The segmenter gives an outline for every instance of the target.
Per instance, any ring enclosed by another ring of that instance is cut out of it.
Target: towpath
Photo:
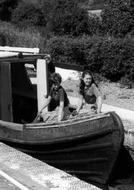
[[[77,178],[68,174],[61,170],[55,168],[30,156],[21,152],[2,143],[0,143],[0,190],[77,190],[99,190],[99,188],[80,180]]]

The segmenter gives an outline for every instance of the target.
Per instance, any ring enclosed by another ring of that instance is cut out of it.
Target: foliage
[[[12,17],[12,22],[15,23],[20,24],[25,26],[29,25],[36,26],[46,26],[47,22],[48,16],[47,17],[50,7],[50,3],[47,1],[41,1],[41,3],[40,4],[28,2],[22,1],[20,1],[20,2],[14,11],[13,10]]]
[[[58,63],[62,64],[63,62],[67,64],[74,64],[83,65],[87,64],[87,60],[88,62],[86,55],[86,51],[87,53],[89,49],[93,42],[87,41],[90,37],[85,36],[77,38],[70,37],[66,36],[60,36],[62,37],[56,36],[47,41],[46,48],[51,55],[53,59],[53,61]]]
[[[99,60],[99,47],[101,43],[102,40],[101,37],[97,37],[83,36],[75,38],[66,36],[58,37],[59,36],[49,39],[46,45],[46,48],[51,55],[53,59],[53,61],[58,63],[62,64],[62,62],[69,64],[76,64],[85,66],[86,65],[88,66],[90,70],[97,72],[100,72],[101,66],[101,60]]]
[[[30,28],[26,30],[17,28],[9,23],[4,22],[0,22],[0,45],[3,46],[8,46],[25,47],[42,47],[42,44],[44,41],[37,30],[34,30]]]
[[[101,45],[100,48],[100,58],[102,62],[102,67],[101,72],[102,70],[103,76],[104,76],[112,81],[118,81],[123,75],[124,74],[122,68],[123,68],[122,59],[124,46],[123,48],[122,44],[122,40],[120,39],[113,38],[107,37],[105,39],[104,37]]]
[[[107,4],[105,6],[101,16],[102,17],[102,21],[104,33],[107,33],[114,36],[119,37],[123,37],[128,34],[134,31],[134,5],[133,0],[109,0]]]
[[[134,38],[127,38],[123,40],[123,44],[124,50],[122,57],[123,66],[124,72],[124,76],[127,81],[129,81],[129,82],[131,85],[134,81]]]
[[[77,36],[85,34],[90,34],[92,35],[96,30],[98,26],[99,20],[98,20],[95,18],[91,18],[89,19],[88,13],[84,9],[80,8],[75,0],[56,0],[55,3],[49,22],[49,28],[54,34],[59,35],[70,35]]]
[[[43,28],[43,27],[47,28],[47,33],[53,33],[57,35],[70,35],[77,36],[81,35],[86,34],[92,35],[99,32],[100,30],[101,23],[99,18],[95,16],[90,16],[89,18],[88,12],[84,9],[80,7],[80,3],[87,3],[87,1],[75,0],[38,0],[30,1],[22,0],[20,1],[16,0],[12,0],[12,4],[10,0],[2,0],[5,1],[0,3],[4,6],[2,6],[0,10],[1,10],[1,16],[3,16],[3,19],[11,20],[12,22],[18,26],[25,28],[28,26],[35,26],[40,28],[43,35],[44,35],[46,31],[46,29],[44,33]]]
[[[4,21],[10,21],[13,9],[17,6],[18,2],[18,0],[1,0],[0,3],[0,19]]]
[[[75,64],[81,65],[88,67],[92,72],[97,73],[101,73],[101,75],[112,81],[116,82],[121,80],[122,76],[123,77],[127,78],[127,80],[132,81],[134,80],[134,68],[133,64],[134,58],[134,43],[132,39],[125,38],[124,40],[111,37],[104,36],[106,37],[96,36],[91,37],[89,36],[83,36],[76,38],[66,36],[58,37],[60,36],[56,36],[47,41],[46,47],[47,51],[51,54],[54,63],[57,63],[62,64],[63,62],[70,65]]]

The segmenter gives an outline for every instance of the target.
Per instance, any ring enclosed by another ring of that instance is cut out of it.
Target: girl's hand
[[[62,117],[60,116],[58,116],[58,121],[59,123],[62,119]]]
[[[43,109],[39,111],[38,113],[39,117],[42,113],[43,111]]]
[[[78,115],[78,113],[75,109],[72,113],[72,116],[74,116]]]
[[[91,106],[91,111],[92,113],[97,114],[98,112],[98,111],[95,106]]]
[[[101,113],[101,112],[98,108],[96,111],[97,113]]]

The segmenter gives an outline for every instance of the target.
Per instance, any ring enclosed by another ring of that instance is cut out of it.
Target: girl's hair
[[[98,86],[95,81],[93,75],[89,70],[85,70],[84,72],[83,70],[82,77],[80,80],[79,90],[80,94],[84,95],[84,92],[85,84],[83,80],[83,78],[86,76],[84,75],[88,75],[87,74],[91,76],[91,85],[94,84],[98,87]]]
[[[54,73],[52,74],[52,78],[51,78],[53,83],[57,82],[61,83],[62,82],[62,78],[60,74],[58,73]]]

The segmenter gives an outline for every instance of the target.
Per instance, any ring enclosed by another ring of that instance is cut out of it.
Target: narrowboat
[[[115,164],[124,140],[124,133],[122,121],[115,112],[110,112],[91,115],[86,114],[77,116],[65,121],[45,123],[44,122],[32,123],[40,106],[41,106],[43,93],[47,91],[48,86],[47,77],[47,70],[46,55],[39,54],[33,55],[27,55],[18,53],[17,55],[2,57],[0,57],[0,141],[1,141],[17,149],[42,160],[51,165],[61,169],[80,178],[88,182],[104,186],[108,184]],[[29,78],[29,76],[25,64],[34,64],[37,70],[37,85],[33,84]],[[72,68],[72,66],[62,66],[64,67]]]

